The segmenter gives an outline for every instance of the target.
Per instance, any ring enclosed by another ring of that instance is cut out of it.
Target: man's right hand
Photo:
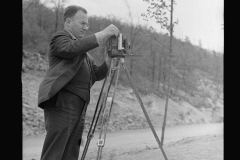
[[[107,40],[112,36],[115,35],[117,37],[119,33],[119,31],[117,27],[114,25],[112,24],[110,25],[103,30],[99,32],[95,33],[95,35],[99,44],[100,45],[104,45]]]
[[[113,35],[118,36],[119,32],[118,28],[114,25],[112,24],[110,25],[100,32],[103,32],[103,36],[104,34],[107,38],[109,35],[109,37]]]

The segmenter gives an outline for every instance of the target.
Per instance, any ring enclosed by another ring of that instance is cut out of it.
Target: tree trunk
[[[56,15],[55,28],[55,32],[57,32],[58,26],[58,12],[59,8],[57,6],[56,11]]]
[[[166,56],[164,52],[163,56],[164,54],[163,64],[163,68],[162,72],[163,78],[163,90],[165,90],[166,74]]]
[[[176,96],[176,93],[178,89],[179,81],[180,81],[179,76],[177,82],[175,89],[174,96]]]
[[[161,53],[160,52],[159,59],[159,69],[158,80],[158,84],[157,87],[159,91],[161,77],[161,59],[162,61],[161,57]]]
[[[168,76],[169,74],[168,81],[167,97],[166,99],[165,110],[163,125],[162,129],[161,144],[163,147],[164,135],[165,127],[167,114],[167,110],[169,97],[170,89],[170,81],[171,67],[172,48],[172,44],[173,30],[173,26],[172,22],[173,18],[173,0],[171,0],[171,13],[170,17],[171,15],[170,24],[170,43],[169,52],[170,60],[169,65]]]
[[[32,0],[30,4],[24,9],[23,13],[24,13],[32,6],[35,1],[33,0]]]
[[[152,84],[154,84],[154,80],[155,76],[154,78],[155,72],[155,56],[153,52],[152,45],[152,34],[151,36],[151,40],[150,44],[151,50],[152,62],[153,60],[152,67]]]
[[[162,69],[163,71],[162,66],[162,62],[163,48],[164,48],[162,45],[161,51],[159,57],[159,69],[158,82],[158,90],[159,88],[159,84],[161,81],[161,74],[162,76],[161,72],[163,72]]]
[[[133,42],[134,44],[133,39],[133,25],[131,21],[131,31],[130,29],[131,36],[130,34],[131,41],[131,45],[132,43],[130,50],[132,55],[133,46]],[[130,75],[133,76],[133,61],[131,57],[130,60]]]

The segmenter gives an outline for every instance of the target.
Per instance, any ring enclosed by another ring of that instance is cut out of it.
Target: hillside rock
[[[44,76],[46,71],[48,67],[48,62],[47,58],[38,53],[34,52],[30,52],[23,50],[22,65],[22,72],[25,73],[29,73],[37,76],[40,77]]]
[[[37,106],[38,88],[47,69],[47,59],[41,56],[40,54],[23,51],[22,78],[22,116],[23,136],[28,136],[45,133],[44,118],[43,110],[38,107]],[[144,128],[149,128],[149,125],[137,100],[132,89],[118,84],[109,123],[108,131],[121,130],[130,130]],[[193,99],[198,96],[195,96],[190,103],[180,99],[176,100],[169,99],[169,104],[167,114],[167,120],[166,125],[169,126],[186,124],[201,123],[223,122],[223,100],[214,102],[214,105],[209,107],[199,105],[200,103],[199,99]],[[140,94],[145,107],[154,127],[162,127],[165,108],[165,98],[157,96],[156,94]],[[95,83],[91,90],[91,100],[88,107],[86,117],[85,131],[88,131],[91,123],[103,81]],[[100,130],[100,123],[102,118],[100,118],[96,130]],[[211,96],[209,96],[210,101],[203,104],[212,103]],[[108,108],[110,105],[110,97],[107,103]],[[191,104],[198,104],[198,108],[196,108]],[[112,94],[112,88],[109,93]],[[106,116],[102,120],[106,120]]]
[[[44,132],[44,127],[43,110],[38,107],[37,106],[37,94],[39,84],[41,80],[41,77],[40,79],[33,75],[24,73],[22,75],[22,109],[23,129],[23,135],[25,136],[42,133]]]

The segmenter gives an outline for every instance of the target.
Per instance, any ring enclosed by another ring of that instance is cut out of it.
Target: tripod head
[[[126,56],[134,56],[134,54],[130,54],[129,51],[130,47],[131,49],[130,42],[126,39],[124,39],[122,34],[120,33],[117,37],[115,36],[111,36],[106,43],[107,52],[109,57],[110,58],[114,58],[119,57],[124,58]]]

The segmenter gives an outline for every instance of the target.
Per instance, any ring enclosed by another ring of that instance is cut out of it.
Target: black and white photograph
[[[21,73],[22,95],[22,160],[28,160],[224,160],[224,0],[22,0],[22,68]]]

